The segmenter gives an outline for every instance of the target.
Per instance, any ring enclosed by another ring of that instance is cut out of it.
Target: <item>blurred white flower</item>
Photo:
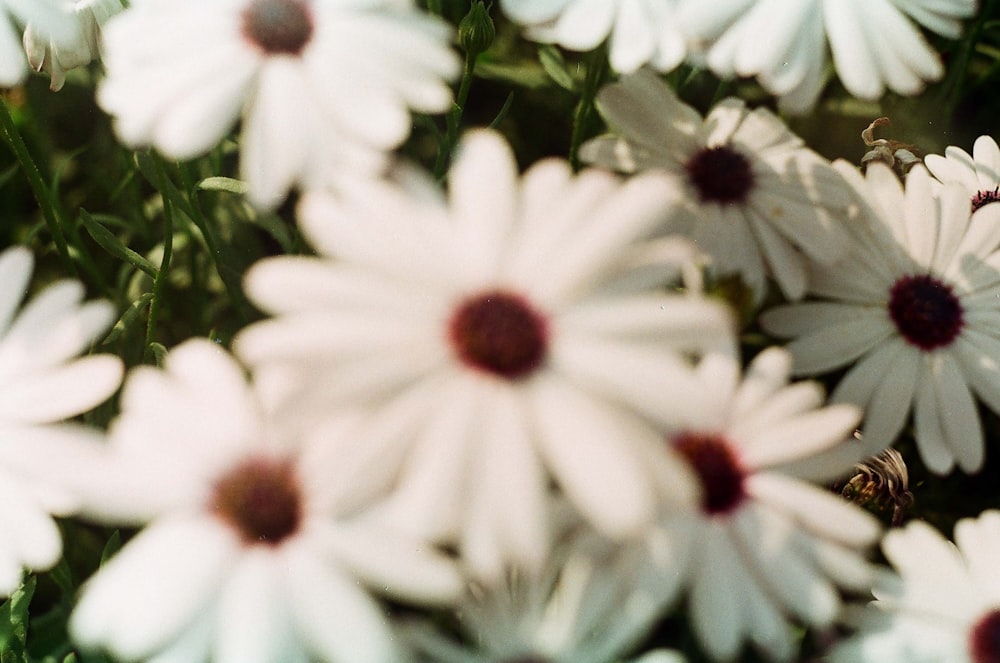
[[[565,160],[539,162],[519,179],[513,153],[497,134],[479,131],[466,137],[450,175],[449,200],[442,200],[432,182],[412,179],[407,190],[375,182],[333,196],[311,192],[299,205],[299,227],[321,257],[278,257],[259,262],[248,271],[244,286],[254,303],[275,317],[250,326],[235,339],[236,352],[259,371],[289,370],[303,386],[287,406],[328,410],[332,404],[355,400],[380,409],[383,428],[396,432],[385,448],[385,465],[400,472],[394,505],[400,520],[433,536],[456,539],[466,560],[477,573],[496,577],[508,561],[532,568],[545,558],[548,535],[544,516],[551,473],[562,490],[600,531],[614,537],[637,531],[652,517],[653,495],[634,447],[658,442],[656,434],[640,417],[663,418],[662,396],[681,396],[690,377],[686,354],[708,348],[733,350],[729,310],[697,293],[671,294],[634,275],[635,241],[654,230],[678,191],[661,175],[641,176],[624,183],[609,172],[590,170],[574,176]]]
[[[76,27],[74,17],[63,0],[0,0],[0,87],[10,87],[22,83],[26,77],[29,70],[18,24],[23,25],[30,24],[35,26],[35,30],[61,43],[66,43],[73,39],[76,33]]]
[[[446,81],[459,73],[459,60],[447,44],[453,33],[447,24],[400,0],[212,0],[146,0],[111,19],[104,28],[104,62],[108,74],[97,90],[99,104],[114,117],[117,135],[130,146],[153,145],[169,158],[188,159],[210,150],[242,117],[240,173],[249,186],[249,199],[261,207],[277,206],[293,185],[322,185],[338,177],[377,173],[384,166],[385,152],[399,145],[410,133],[410,109],[435,113],[448,109],[453,99]]]
[[[28,287],[33,265],[32,255],[24,248],[11,248],[0,254],[0,522],[4,533],[0,551],[0,594],[10,594],[20,583],[22,565],[35,570],[46,570],[57,562],[61,553],[61,533],[50,515],[70,515],[78,506],[76,496],[59,483],[60,475],[78,471],[75,462],[78,451],[86,450],[98,435],[82,427],[55,423],[79,415],[107,399],[119,386],[122,373],[121,360],[106,354],[76,359],[113,323],[114,309],[106,302],[83,302],[84,288],[76,281],[57,282],[38,294],[18,314],[17,307]]]
[[[364,516],[369,490],[365,464],[349,425],[333,429],[269,415],[238,364],[221,348],[205,340],[192,340],[170,351],[163,370],[143,366],[130,373],[123,390],[120,416],[112,423],[106,453],[80,470],[87,474],[82,515],[107,523],[145,525],[144,529],[87,582],[69,624],[72,637],[83,647],[105,649],[122,660],[304,663],[310,660],[391,663],[402,660],[384,612],[365,587],[408,601],[440,603],[458,599],[463,585],[454,565],[430,547]]]
[[[862,436],[871,455],[892,444],[913,409],[917,447],[924,462],[936,474],[947,474],[956,463],[965,473],[978,471],[984,460],[983,433],[973,391],[994,411],[1000,412],[1000,300],[1000,206],[987,205],[971,213],[968,190],[954,182],[943,185],[938,198],[927,170],[918,165],[908,173],[905,191],[892,171],[879,162],[871,164],[864,178],[847,162],[837,162],[836,166],[858,192],[861,207],[849,226],[854,234],[850,256],[839,266],[816,269],[811,279],[811,292],[829,300],[781,307],[765,312],[759,319],[766,332],[794,340],[787,346],[795,358],[795,373],[808,376],[851,366],[832,394],[834,401],[856,403],[867,410]]]
[[[835,649],[830,658],[833,663],[880,663],[888,661],[908,661],[924,663],[988,663],[1000,660],[1000,569],[996,562],[1000,552],[1000,512],[989,510],[977,517],[960,520],[955,527],[955,546],[925,522],[913,521],[904,528],[888,532],[882,543],[883,552],[897,573],[880,576],[872,591],[876,600],[852,616],[859,632]]]
[[[77,0],[72,6],[74,21],[74,34],[72,39],[59,41],[45,30],[29,22],[25,29],[23,37],[24,46],[30,66],[36,71],[46,71],[51,78],[50,90],[59,91],[65,83],[65,72],[71,69],[84,66],[99,57],[100,28],[112,16],[125,9],[123,0]]]
[[[596,2],[589,0],[501,0],[501,7],[513,21],[527,26],[526,34],[529,38],[545,43],[555,43],[572,50],[590,51],[609,39],[609,59],[612,69],[621,72],[631,72],[646,64],[662,71],[670,71],[682,62],[686,53],[685,38],[678,24],[675,8],[678,0],[603,0]]]
[[[825,160],[810,150],[779,119],[765,109],[748,110],[740,99],[727,99],[715,106],[704,120],[694,109],[681,102],[670,87],[649,70],[641,70],[601,89],[597,97],[598,107],[614,133],[593,139],[580,148],[581,160],[629,173],[653,169],[667,170],[687,195],[666,223],[666,229],[681,232],[712,257],[717,274],[738,273],[759,299],[765,295],[766,275],[771,274],[788,299],[800,299],[807,287],[807,261],[812,260],[829,265],[845,255],[847,242],[838,218],[852,200],[849,188]]]
[[[771,659],[790,660],[796,642],[789,616],[812,627],[830,626],[840,610],[839,586],[862,591],[870,587],[872,568],[863,555],[877,539],[881,529],[873,516],[829,491],[824,485],[848,473],[863,451],[851,437],[861,412],[853,405],[823,406],[823,388],[812,382],[788,384],[791,356],[780,348],[770,348],[754,358],[741,381],[738,360],[712,354],[698,366],[699,382],[686,398],[684,414],[667,434],[666,447],[686,460],[700,487],[700,507],[689,511],[667,508],[652,531],[633,552],[640,555],[634,574],[645,576],[646,591],[668,603],[685,587],[691,627],[705,651],[715,660],[735,660],[745,639],[751,641]],[[651,457],[645,465],[654,469],[659,458]],[[661,485],[669,486],[670,474],[661,477]]]
[[[931,155],[925,157],[924,162],[930,172],[941,182],[957,182],[964,186],[970,197],[973,211],[989,203],[1000,201],[1000,148],[992,137],[983,135],[975,141],[972,157],[960,147],[950,146],[945,149],[945,156]]]
[[[826,80],[825,71],[832,51],[833,62],[840,80],[852,95],[865,99],[879,99],[886,87],[902,95],[919,94],[926,82],[939,80],[944,72],[943,64],[913,22],[952,40],[961,35],[961,21],[976,14],[978,0],[755,0],[681,0],[679,14],[686,32],[709,66],[719,77],[755,76],[764,88],[779,98],[780,105],[789,112],[806,113],[814,106]]]

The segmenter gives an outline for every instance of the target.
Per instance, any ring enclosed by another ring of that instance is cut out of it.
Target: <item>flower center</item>
[[[296,531],[302,518],[302,501],[297,479],[290,463],[263,458],[252,458],[237,466],[218,481],[215,487],[212,505],[216,514],[235,528],[246,543],[276,545]]]
[[[972,211],[974,212],[989,203],[1000,201],[1000,187],[998,187],[993,190],[980,190],[972,199]]]
[[[1000,609],[994,609],[979,619],[971,629],[969,643],[971,660],[975,663],[1000,663]]]
[[[305,0],[255,0],[243,11],[243,35],[268,55],[298,55],[310,40],[314,29],[311,11]]]
[[[689,159],[685,166],[689,178],[699,192],[702,202],[731,203],[744,203],[755,182],[750,163],[744,155],[728,146],[720,146],[713,148],[705,148]]]
[[[709,514],[722,514],[730,512],[740,505],[746,494],[744,487],[744,482],[746,475],[730,445],[721,437],[714,435],[687,432],[681,434],[673,439],[673,446],[688,462],[700,480],[703,492],[702,509]]]
[[[911,344],[925,351],[948,345],[958,336],[963,326],[963,312],[962,305],[949,286],[932,276],[925,274],[900,278],[891,288],[888,308],[890,317],[903,337]]]
[[[490,291],[472,297],[464,301],[453,314],[449,326],[450,340],[460,359],[471,366],[508,379],[514,379],[524,377],[540,366],[545,358],[548,346],[548,334],[545,318],[523,298],[515,294],[502,291]]]

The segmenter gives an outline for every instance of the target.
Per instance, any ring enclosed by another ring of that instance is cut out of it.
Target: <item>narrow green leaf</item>
[[[155,278],[158,269],[145,258],[122,243],[118,238],[83,209],[80,209],[80,220],[90,235],[105,251]]]
[[[164,361],[167,355],[167,350],[165,346],[157,342],[151,342],[148,347],[153,356],[156,366],[162,368],[164,364]]]
[[[149,304],[152,298],[152,293],[147,292],[134,301],[122,315],[102,342],[103,345],[109,345],[118,341],[124,333],[128,331],[136,321],[141,313]]]
[[[102,552],[101,556],[100,565],[102,566],[121,549],[122,546],[120,530],[116,529],[109,538]]]
[[[577,92],[578,85],[568,68],[566,63],[560,51],[554,46],[548,44],[539,46],[538,50],[540,63],[550,78],[559,86],[571,92]]]
[[[230,193],[238,195],[244,195],[248,192],[249,188],[246,182],[237,179],[226,177],[217,176],[203,179],[196,185],[198,189],[206,191],[218,191]]]

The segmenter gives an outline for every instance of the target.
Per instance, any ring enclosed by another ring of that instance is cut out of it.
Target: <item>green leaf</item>
[[[154,358],[157,367],[162,368],[168,351],[165,346],[157,342],[151,342],[148,347]]]
[[[120,530],[116,529],[109,538],[102,552],[101,556],[100,565],[102,566],[121,549],[122,546]]]
[[[154,278],[158,270],[154,265],[141,255],[124,245],[118,238],[83,209],[81,209],[79,218],[89,234],[103,249],[112,255],[130,264]]]
[[[145,293],[131,304],[122,315],[102,342],[102,345],[109,345],[118,341],[122,336],[126,332],[131,328],[141,313],[149,304],[152,298],[152,293]]]
[[[538,50],[540,62],[545,71],[554,82],[561,87],[571,92],[577,93],[578,86],[576,81],[570,72],[566,63],[560,51],[555,46],[549,45],[541,45]]]
[[[244,195],[248,192],[249,188],[246,182],[237,179],[226,177],[217,176],[203,179],[196,185],[198,189],[206,191],[217,191],[230,193],[238,195]]]

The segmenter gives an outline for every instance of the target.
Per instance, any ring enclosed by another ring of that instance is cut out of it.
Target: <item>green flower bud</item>
[[[481,0],[476,0],[472,5],[469,11],[459,24],[459,44],[464,51],[473,57],[487,50],[493,41],[496,33],[495,26],[488,9]]]

